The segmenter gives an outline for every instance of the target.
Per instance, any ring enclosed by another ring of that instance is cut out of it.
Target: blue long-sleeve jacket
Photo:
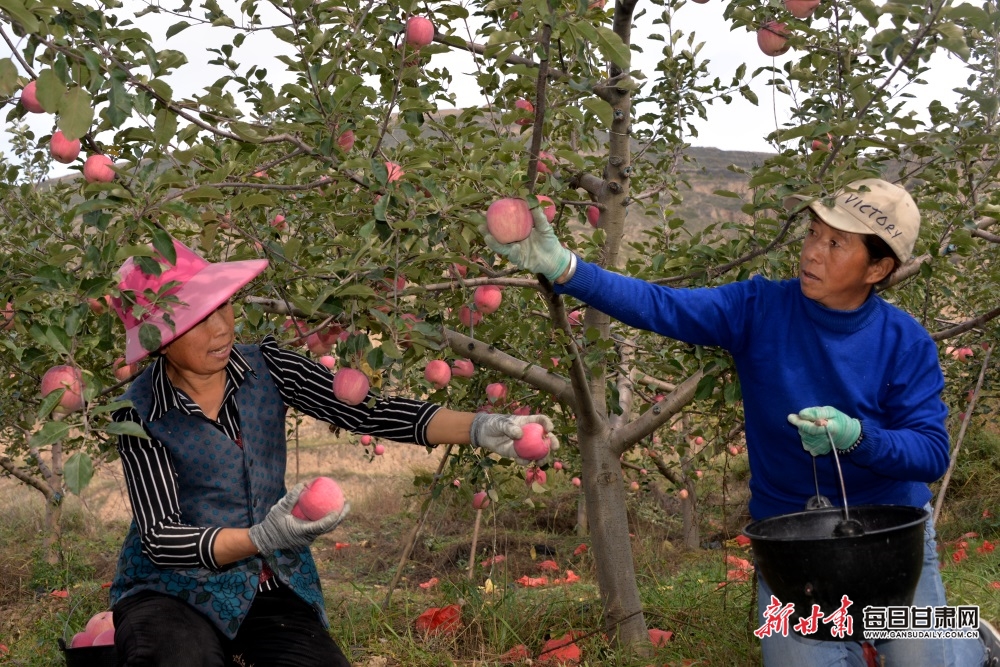
[[[897,504],[921,507],[932,497],[927,484],[940,478],[949,463],[949,440],[945,425],[947,407],[940,398],[944,383],[936,346],[924,328],[909,315],[874,294],[858,309],[846,312],[828,309],[802,295],[798,280],[772,281],[760,277],[715,288],[673,289],[622,276],[581,261],[573,278],[555,289],[579,299],[626,324],[689,343],[724,348],[732,354],[742,387],[751,481],[750,513],[755,520],[801,510],[815,490],[811,456],[802,446],[797,430],[786,418],[806,407],[830,405],[862,421],[863,441],[853,452],[841,458],[849,505]],[[816,457],[821,492],[838,505],[843,504],[832,455]]]

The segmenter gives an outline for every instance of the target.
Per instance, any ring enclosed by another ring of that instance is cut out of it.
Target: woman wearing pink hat
[[[798,278],[778,281],[758,277],[713,288],[675,289],[616,274],[578,259],[555,235],[540,208],[534,210],[535,229],[525,241],[503,245],[487,234],[486,245],[524,269],[547,276],[558,293],[568,294],[629,325],[693,344],[722,347],[731,353],[740,378],[751,479],[749,509],[755,520],[802,511],[818,487],[837,506],[844,504],[830,444],[836,446],[850,504],[927,506],[932,494],[927,484],[941,477],[948,464],[947,407],[940,398],[944,383],[934,341],[913,317],[880,298],[874,289],[910,258],[919,233],[920,213],[906,189],[880,179],[861,179],[831,194],[832,203],[792,195],[784,204],[791,210],[802,209],[808,216],[808,228],[802,245]],[[787,631],[762,635],[762,655],[766,667],[808,667],[867,664],[861,641],[819,641]],[[886,639],[874,643],[885,665],[909,667],[979,667],[984,664],[984,645],[976,639]],[[926,522],[923,566],[913,606],[946,606],[936,553],[934,527]],[[758,608],[762,629],[772,597],[766,582],[759,577]],[[978,629],[998,657],[995,632],[985,621]],[[862,630],[862,609],[850,609],[856,630]]]
[[[472,444],[517,461],[512,441],[522,435],[521,425],[534,421],[550,432],[553,424],[547,417],[460,413],[418,400],[374,397],[354,407],[334,398],[330,370],[307,358],[280,348],[271,336],[258,345],[236,345],[232,296],[267,267],[266,260],[210,263],[175,240],[169,258],[155,252],[128,260],[119,271],[121,296],[111,302],[126,328],[126,362],[133,363],[156,351],[156,359],[133,381],[125,396],[133,405],[114,414],[115,421],[137,425],[117,441],[134,516],[121,552],[111,594],[116,629],[115,643],[120,663],[133,667],[152,665],[219,666],[232,664],[300,667],[350,664],[330,636],[318,574],[309,548],[314,538],[335,529],[351,507],[311,522],[290,515],[303,486],[285,490],[286,451],[285,416],[288,407],[354,432],[423,445]]]

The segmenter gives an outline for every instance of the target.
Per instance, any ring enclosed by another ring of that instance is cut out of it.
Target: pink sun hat
[[[177,260],[173,265],[157,252],[156,259],[161,265],[161,275],[152,275],[144,272],[134,258],[129,258],[118,271],[119,289],[130,300],[127,304],[121,296],[112,298],[111,305],[125,326],[126,332],[125,363],[134,363],[146,357],[151,351],[144,348],[140,341],[140,329],[147,324],[155,326],[160,332],[160,347],[165,346],[197,325],[265,269],[269,262],[265,259],[210,263],[176,240],[172,240]],[[147,291],[177,299],[151,305],[150,299],[145,295]],[[169,283],[178,283],[163,294],[159,291]],[[133,299],[138,311],[132,305]]]

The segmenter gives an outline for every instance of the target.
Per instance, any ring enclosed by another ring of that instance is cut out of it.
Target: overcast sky
[[[752,105],[737,95],[729,106],[719,102],[709,108],[709,121],[697,123],[699,136],[686,138],[691,144],[732,150],[773,151],[763,138],[786,119],[787,99],[773,96],[762,80],[753,84],[759,99],[759,106]],[[706,4],[689,3],[677,12],[673,29],[688,32],[694,30],[698,40],[706,43],[700,55],[710,61],[710,71],[727,83],[739,64],[745,62],[748,72],[767,64],[780,65],[796,56],[793,51],[773,59],[761,53],[756,44],[755,34],[740,29],[731,32],[723,17],[723,1],[711,0]],[[164,30],[180,19],[165,15],[148,15],[139,21],[139,26],[151,34],[157,48],[169,47],[184,52],[190,61],[171,82],[176,97],[189,96],[217,78],[222,73],[205,66],[210,55],[204,52],[207,37],[216,29],[200,27],[189,28],[167,41],[163,41]],[[950,88],[964,84],[967,75],[957,59],[942,56],[934,60],[927,79],[931,85],[916,87],[909,91],[918,97],[910,103],[920,112],[934,98],[947,104],[957,98]],[[258,33],[251,36],[233,58],[242,63],[241,72],[252,62],[267,67],[277,86],[284,82],[275,77],[284,66],[269,59],[285,46],[268,34]],[[664,33],[665,27],[651,25],[658,7],[640,1],[638,8],[648,7],[649,14],[638,19],[632,41],[643,48],[644,54],[633,54],[633,68],[644,70],[651,79],[654,66],[663,44],[646,38],[651,32]],[[453,90],[461,107],[481,103],[474,81],[461,74],[474,71],[467,53],[434,55],[433,65],[447,67],[453,75]],[[38,137],[48,133],[53,125],[51,116],[27,115]],[[0,138],[0,151],[10,154],[10,146],[5,136]],[[10,57],[6,45],[0,45],[0,57]],[[59,164],[54,176],[67,172]]]

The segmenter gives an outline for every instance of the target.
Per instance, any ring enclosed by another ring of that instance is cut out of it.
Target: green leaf
[[[594,97],[587,97],[582,100],[582,104],[586,110],[598,118],[605,127],[611,127],[613,120],[613,109],[609,103],[602,99]]]
[[[89,456],[81,452],[76,452],[68,458],[63,469],[63,477],[67,488],[74,494],[79,495],[92,479],[94,471],[93,464]]]
[[[41,429],[35,432],[29,441],[29,447],[42,447],[50,445],[59,441],[68,434],[71,428],[70,424],[59,421],[49,421],[44,424]]]
[[[81,87],[74,87],[64,94],[59,106],[59,117],[58,126],[69,139],[78,139],[86,135],[94,119],[94,109],[90,94]]]
[[[153,136],[157,143],[164,146],[169,144],[174,138],[177,128],[177,118],[174,113],[162,107],[157,113],[153,132]]]
[[[36,95],[40,104],[45,111],[52,113],[58,111],[59,105],[65,92],[65,86],[53,69],[47,69],[39,73],[36,84]]]
[[[149,440],[149,436],[140,423],[132,421],[124,421],[122,422],[110,422],[104,429],[105,433],[116,435],[124,435],[136,437]]]
[[[10,15],[13,19],[23,27],[25,33],[30,34],[39,32],[40,27],[40,23],[36,17],[27,9],[24,2],[20,0],[0,0],[0,8]]]
[[[611,61],[616,65],[623,70],[628,70],[630,65],[630,55],[629,47],[621,40],[620,36],[611,29],[605,26],[597,26],[597,40],[596,45],[604,57]]]
[[[108,94],[109,104],[105,111],[106,117],[115,127],[119,127],[127,121],[132,111],[132,99],[126,90],[123,80],[117,77],[112,77]]]
[[[191,26],[187,21],[181,21],[170,26],[166,31],[165,35],[166,39],[170,39],[172,36],[177,34]]]
[[[16,90],[18,86],[17,78],[18,74],[17,69],[14,63],[13,59],[2,59],[0,62],[0,96],[11,96]]]
[[[139,337],[140,343],[143,349],[149,352],[156,352],[162,345],[162,337],[158,327],[148,323],[144,323],[140,326],[139,333]]]

